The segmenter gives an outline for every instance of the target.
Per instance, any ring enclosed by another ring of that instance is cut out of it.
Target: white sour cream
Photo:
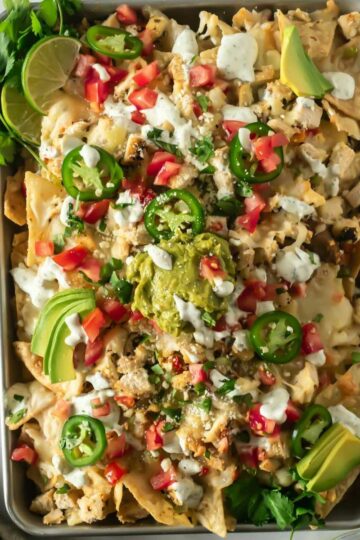
[[[102,82],[106,82],[110,80],[111,77],[105,67],[98,63],[96,63],[92,65],[92,69],[93,69],[98,73],[99,77]]]
[[[353,98],[355,93],[355,81],[353,77],[347,73],[341,72],[324,72],[323,75],[334,87],[331,93],[334,97],[343,100],[349,100]]]
[[[322,348],[322,350],[309,354],[305,356],[305,360],[309,362],[317,367],[319,367],[323,366],[326,362],[326,356],[324,351]]]
[[[113,390],[107,389],[95,391],[93,391],[86,394],[82,394],[78,396],[72,398],[72,402],[73,410],[72,414],[82,414],[92,416],[93,410],[90,402],[94,399],[99,398],[101,403],[104,403],[107,399],[110,404],[110,411],[108,415],[101,417],[101,421],[108,427],[112,427],[119,422],[120,410],[116,403],[111,399],[115,393]]]
[[[233,338],[234,336],[235,340],[233,344],[233,347],[236,351],[241,352],[250,348],[248,338],[248,332],[249,331],[241,329],[243,330],[238,330],[233,333]]]
[[[93,374],[88,374],[85,380],[89,382],[93,385],[94,390],[98,391],[99,390],[103,390],[109,388],[110,384],[108,379],[102,376],[100,372],[96,372]]]
[[[171,255],[166,251],[159,247],[154,245],[145,246],[144,251],[146,251],[155,265],[164,270],[171,270],[173,266],[172,259]]]
[[[296,247],[294,251],[280,250],[277,255],[275,265],[277,274],[282,277],[287,281],[291,283],[297,282],[304,282],[308,281],[314,272],[320,265],[320,260],[317,254],[304,251]]]
[[[65,339],[65,343],[71,347],[76,347],[80,343],[88,343],[88,337],[85,332],[81,324],[79,316],[77,313],[74,313],[65,318],[65,323],[69,329],[70,333]]]
[[[255,80],[254,65],[256,61],[258,53],[258,46],[255,38],[249,33],[239,33],[230,35],[223,35],[217,56],[217,67],[223,74],[226,79],[239,79],[245,82],[252,82]]]
[[[278,423],[284,423],[286,420],[286,411],[288,403],[290,397],[288,391],[282,388],[277,388],[272,391],[266,394],[262,400],[262,404],[260,408],[260,414],[267,418],[267,419],[276,421]]]
[[[85,143],[80,138],[75,136],[69,135],[65,135],[62,140],[62,149],[64,156],[68,154],[69,152],[78,147],[83,145]]]
[[[121,193],[120,194],[116,202],[117,205],[124,205],[124,207],[120,209],[114,209],[110,208],[111,215],[118,226],[125,227],[134,224],[140,221],[143,216],[144,211],[139,199],[134,195],[131,194],[130,190]]]
[[[222,297],[226,297],[232,294],[234,290],[234,284],[230,281],[226,281],[221,278],[214,278],[214,283],[213,290],[216,295],[222,298]]]
[[[314,208],[310,205],[294,197],[286,196],[281,196],[279,202],[280,207],[287,212],[297,216],[300,220],[304,218],[314,214],[315,212]]]
[[[64,200],[61,207],[60,214],[59,218],[61,223],[66,226],[67,224],[70,208],[71,204],[73,209],[75,206],[75,201],[71,196],[67,196]]]
[[[360,418],[342,405],[335,405],[337,406],[332,406],[328,408],[334,423],[338,422],[343,425],[347,428],[354,434],[358,437],[360,437]]]
[[[191,478],[183,478],[170,485],[169,490],[175,503],[175,504],[189,508],[196,508],[199,504],[203,496],[203,488],[195,483]]]
[[[185,475],[190,476],[198,474],[201,470],[202,468],[200,464],[195,460],[190,458],[185,458],[181,460],[180,460],[178,464],[178,469]]]
[[[275,310],[275,307],[273,302],[271,301],[263,301],[261,302],[257,302],[256,309],[256,315],[259,316],[265,313],[267,313]]]
[[[86,166],[91,167],[96,167],[96,166],[100,160],[100,155],[98,151],[93,147],[87,144],[84,144],[79,153],[82,157]]]
[[[172,52],[180,55],[185,63],[190,63],[193,57],[197,55],[199,51],[198,44],[196,39],[196,35],[191,29],[187,27],[178,35],[173,45]]]
[[[242,146],[245,150],[246,152],[250,153],[252,149],[252,145],[250,137],[251,133],[249,129],[242,127],[238,130],[238,137],[240,142]]]
[[[252,123],[257,121],[257,117],[255,113],[248,107],[243,107],[228,104],[223,107],[222,111],[223,119],[228,120],[240,121],[246,123]]]
[[[86,485],[87,483],[87,476],[85,471],[80,468],[77,468],[66,474],[63,474],[65,480],[77,488],[80,489]]]
[[[189,322],[192,324],[195,329],[194,336],[195,341],[200,344],[208,348],[212,348],[214,341],[214,335],[213,331],[206,327],[205,324],[201,318],[201,311],[191,302],[185,301],[175,294],[173,296],[176,308],[182,321]]]

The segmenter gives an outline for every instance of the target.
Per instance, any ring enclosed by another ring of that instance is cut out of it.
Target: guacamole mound
[[[185,301],[189,301],[202,310],[212,313],[216,318],[225,313],[228,307],[229,298],[220,298],[213,292],[211,283],[199,275],[199,269],[200,261],[203,256],[215,255],[220,259],[223,269],[228,273],[227,280],[234,282],[235,268],[230,251],[228,242],[224,239],[211,233],[204,233],[194,237],[184,234],[180,234],[173,238],[161,241],[158,245],[172,256],[173,266],[171,270],[164,270],[155,265],[147,252],[139,253],[129,265],[127,271],[127,279],[134,284],[135,288],[132,309],[140,311],[145,317],[155,320],[162,330],[177,336],[181,330],[192,330],[191,324],[182,322],[174,302],[173,295],[177,295]]]

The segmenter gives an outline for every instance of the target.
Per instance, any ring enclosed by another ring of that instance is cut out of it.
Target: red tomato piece
[[[43,257],[52,256],[54,253],[54,243],[50,241],[36,241],[35,244],[35,252],[37,256]]]
[[[120,396],[115,396],[114,398],[117,403],[121,405],[123,405],[127,408],[133,408],[135,404],[135,399],[133,396],[129,396],[124,395]]]
[[[279,429],[279,428],[275,421],[266,418],[260,413],[261,403],[255,405],[249,410],[248,414],[248,418],[249,426],[252,432],[257,435],[261,436],[275,434]]]
[[[112,463],[107,464],[104,470],[104,475],[107,480],[111,485],[115,485],[127,472],[127,470],[119,465],[115,462],[110,462]]]
[[[31,465],[35,464],[37,460],[38,456],[35,450],[26,444],[22,443],[24,444],[21,444],[12,451],[11,458],[12,461],[23,461]]]
[[[135,106],[139,110],[147,109],[154,107],[157,101],[158,94],[153,90],[149,88],[141,88],[136,90],[135,90],[129,94],[128,98],[129,102]]]
[[[236,224],[247,230],[251,235],[255,230],[258,222],[260,218],[261,211],[265,208],[266,204],[258,193],[254,193],[251,197],[245,198],[245,214],[236,218]]]
[[[106,457],[110,460],[121,457],[125,454],[126,448],[126,437],[124,432],[119,435],[112,438],[108,441],[106,452]]]
[[[196,117],[198,117],[202,116],[203,112],[203,111],[201,107],[197,101],[195,101],[192,106],[193,112],[194,113]]]
[[[152,477],[151,476],[150,482],[154,490],[158,491],[163,490],[167,488],[176,481],[177,477],[175,468],[172,465],[167,471],[163,471]]]
[[[302,345],[301,349],[303,354],[306,355],[314,353],[324,349],[324,348],[317,326],[313,323],[308,323],[302,326],[302,331],[303,335],[302,340]]]
[[[86,247],[80,246],[76,246],[76,247],[66,250],[57,255],[53,256],[53,260],[59,265],[66,271],[71,271],[77,268],[84,260],[87,256],[89,252]]]
[[[108,199],[105,199],[100,201],[92,203],[82,203],[78,212],[77,213],[85,222],[90,224],[94,224],[103,218],[106,214],[108,210],[110,202]]]
[[[70,416],[71,410],[71,406],[70,402],[64,399],[59,399],[56,404],[56,410],[55,408],[52,412],[52,416],[53,415],[63,420],[65,420]]]
[[[161,168],[154,181],[154,185],[167,186],[169,183],[170,178],[177,175],[181,169],[181,165],[177,163],[169,162],[171,161],[166,161]]]
[[[227,436],[225,436],[221,438],[217,445],[217,449],[220,454],[224,454],[228,452],[229,448],[229,440]]]
[[[137,72],[136,73],[133,78],[137,85],[141,87],[145,86],[157,78],[160,73],[160,69],[157,61],[155,60]]]
[[[175,371],[175,373],[182,373],[184,370],[183,362],[180,356],[176,354],[174,354],[171,358],[173,371]]]
[[[301,415],[300,411],[290,399],[287,406],[286,413],[287,421],[291,422],[292,423],[296,422],[300,419]]]
[[[223,316],[218,319],[214,328],[214,331],[217,332],[222,332],[228,329],[228,327],[225,316]]]
[[[78,58],[74,73],[75,76],[79,77],[84,78],[88,76],[92,65],[97,62],[97,60],[94,56],[86,54],[80,54]]]
[[[95,363],[100,359],[103,354],[104,350],[104,344],[103,340],[100,335],[94,342],[89,341],[86,345],[84,361],[84,365],[87,366],[93,365]]]
[[[192,67],[189,72],[190,85],[192,88],[196,88],[210,86],[214,85],[216,72],[217,69],[215,65],[206,64],[204,65],[200,65]]]
[[[153,450],[157,450],[162,447],[164,442],[162,436],[160,432],[163,422],[159,422],[161,423],[155,423],[151,425],[145,433],[145,437],[147,450],[151,451]]]
[[[273,153],[273,149],[271,136],[262,136],[264,137],[259,137],[253,141],[253,150],[255,154],[256,159],[260,161],[269,157]]]
[[[259,464],[258,453],[258,448],[254,447],[255,448],[245,448],[239,449],[239,458],[242,464],[249,468],[257,468]]]
[[[210,472],[210,468],[205,466],[203,466],[199,474],[199,476],[205,476]]]
[[[93,257],[87,257],[84,262],[79,265],[78,270],[84,273],[88,279],[95,282],[99,282],[100,281],[101,273],[101,265],[99,261],[95,258]]]
[[[96,51],[93,51],[93,53],[96,58],[98,63],[100,63],[104,66],[112,66],[113,64],[113,59],[108,56],[102,54]]]
[[[231,141],[238,132],[240,128],[246,126],[246,122],[239,121],[233,120],[224,120],[222,124],[222,126],[227,135],[226,140],[227,142],[231,142]]]
[[[207,373],[204,369],[202,364],[198,363],[199,364],[190,364],[189,367],[189,371],[192,377],[191,382],[193,385],[198,383],[207,381],[208,379]]]
[[[117,18],[121,24],[126,25],[133,25],[137,24],[137,14],[135,10],[128,5],[127,4],[123,4],[116,8],[116,12]]]
[[[85,80],[84,93],[86,100],[92,103],[99,105],[103,103],[106,100],[110,93],[110,89],[108,83],[108,82],[101,81],[99,77],[94,77],[96,76],[92,75]]]
[[[245,209],[246,213],[250,212],[256,209],[260,209],[261,212],[265,207],[267,205],[259,193],[255,193],[250,197],[248,197],[244,199]]]
[[[154,42],[153,35],[151,31],[147,29],[145,29],[140,34],[139,32],[138,37],[143,43],[142,57],[143,56],[149,56],[152,52],[154,48]]]
[[[246,312],[255,313],[257,304],[257,300],[254,294],[252,289],[248,287],[246,287],[241,293],[238,298],[237,301],[237,305],[239,309]]]
[[[101,309],[109,316],[111,320],[117,323],[125,319],[129,312],[128,308],[127,308],[121,303],[115,299],[104,299],[101,304]]]
[[[268,173],[272,172],[277,169],[281,162],[281,158],[274,151],[270,156],[264,159],[262,159],[260,163],[261,167],[264,171]]]
[[[216,278],[223,278],[226,276],[226,272],[223,270],[222,265],[220,259],[216,256],[205,256],[201,258],[200,263],[199,273],[202,278],[212,281]]]
[[[106,320],[101,310],[97,307],[85,317],[82,323],[83,328],[89,339],[92,344],[99,335],[101,330],[106,324]]]
[[[92,416],[96,418],[107,416],[110,414],[111,409],[109,401],[102,402],[100,398],[95,398],[90,401],[90,402],[92,410]]]
[[[279,132],[280,133],[275,133],[275,134],[271,136],[271,143],[273,148],[279,147],[283,147],[289,144],[289,140],[288,139],[284,134]]]
[[[131,120],[135,123],[141,125],[145,124],[146,120],[146,118],[141,112],[136,110],[136,111],[131,112]]]
[[[147,175],[154,176],[158,174],[162,167],[166,162],[175,162],[176,160],[175,155],[165,151],[158,151],[154,153],[154,154],[147,168]]]
[[[135,311],[132,312],[130,317],[129,319],[129,323],[136,324],[140,321],[144,319],[145,317],[142,315],[140,311],[135,310]]]
[[[108,81],[110,88],[112,88],[116,85],[120,83],[127,75],[128,71],[123,69],[112,66],[107,66],[106,69],[107,71],[110,76],[110,81]]]
[[[261,383],[267,386],[271,386],[275,384],[276,382],[276,378],[274,374],[263,366],[259,366],[258,372]]]
[[[296,282],[290,286],[290,294],[296,297],[304,298],[306,296],[307,284],[305,283]]]

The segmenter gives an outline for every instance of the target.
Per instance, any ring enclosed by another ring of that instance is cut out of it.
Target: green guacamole
[[[211,283],[199,275],[199,269],[200,261],[203,256],[215,255],[220,259],[223,269],[228,273],[227,280],[234,282],[235,268],[230,251],[228,241],[211,233],[203,233],[194,238],[185,234],[181,234],[169,240],[164,240],[159,243],[160,247],[169,253],[172,257],[173,266],[171,270],[164,270],[155,265],[147,253],[139,253],[129,265],[127,271],[127,279],[134,284],[135,288],[132,308],[139,311],[147,318],[154,319],[163,330],[177,336],[181,330],[188,330],[192,328],[191,324],[182,322],[173,299],[174,293],[186,301],[190,301],[197,307],[212,314],[217,318],[227,310],[229,299],[219,297],[213,292]]]

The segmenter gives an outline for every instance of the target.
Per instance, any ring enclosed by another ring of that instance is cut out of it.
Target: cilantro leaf
[[[129,303],[131,299],[132,289],[133,288],[131,283],[124,279],[119,278],[114,271],[111,277],[110,282],[114,289],[117,296],[121,302],[125,304]]]
[[[113,53],[120,53],[124,52],[125,46],[125,34],[119,34],[112,36],[108,36],[99,40],[102,47],[106,49],[110,52]]]
[[[154,128],[147,133],[147,138],[153,142],[156,146],[177,156],[182,159],[183,155],[179,148],[175,144],[162,140],[161,137],[163,132],[164,131],[158,128]]]
[[[59,0],[59,3],[64,13],[65,13],[70,16],[72,16],[79,12],[82,8],[82,0]]]
[[[10,41],[5,33],[1,32],[0,35],[0,82],[6,77],[11,70],[14,65],[15,61],[15,53],[11,51]]]
[[[257,499],[261,493],[261,487],[255,476],[253,476],[246,472],[242,472],[237,480],[231,485],[225,488],[224,492],[229,512],[240,521],[244,522],[249,521],[249,515],[248,508],[249,502],[252,498]]]
[[[202,402],[197,403],[197,406],[203,410],[208,413],[211,410],[212,406],[212,399],[209,397],[208,397],[201,401]]]
[[[216,320],[210,313],[205,311],[201,316],[202,320],[204,321],[207,326],[214,327],[216,326]]]
[[[196,96],[196,99],[201,108],[203,112],[207,112],[209,103],[209,98],[203,94],[200,94]]]
[[[15,142],[11,137],[9,133],[0,131],[0,165],[5,165],[13,162],[15,156],[16,146]]]
[[[275,520],[277,524],[280,529],[284,529],[291,526],[293,522],[294,518],[294,503],[285,495],[280,492],[281,491],[272,490],[264,493],[263,494],[264,501],[266,506]]]
[[[253,195],[253,191],[251,186],[245,181],[237,178],[235,184],[235,188],[236,192],[239,196],[246,197],[244,198],[250,197]]]
[[[42,0],[41,4],[40,4],[38,13],[41,18],[50,28],[54,27],[57,21],[58,17],[58,10],[56,0]]]
[[[31,28],[34,35],[38,36],[42,36],[43,32],[41,23],[39,19],[34,11],[31,11]]]
[[[235,389],[235,379],[230,379],[226,380],[225,376],[224,378],[224,381],[222,385],[216,390],[216,394],[220,396],[224,396]]]
[[[81,219],[80,217],[76,216],[73,210],[73,205],[71,202],[69,205],[68,215],[66,221],[67,224],[64,232],[64,236],[65,238],[71,236],[73,232],[77,232],[80,233],[84,232],[85,227],[84,223]]]
[[[21,420],[23,419],[27,412],[27,410],[28,409],[24,408],[22,409],[21,409],[15,413],[14,413],[8,417],[8,423],[12,424],[16,424]]]
[[[207,136],[202,139],[196,141],[194,146],[189,149],[192,154],[195,155],[200,162],[203,163],[207,162],[214,154],[214,147],[212,139],[210,136]]]
[[[99,170],[95,167],[90,167],[84,164],[73,163],[71,167],[75,176],[80,177],[85,186],[85,187],[89,187],[93,188],[102,192],[104,188],[101,178]]]
[[[243,205],[241,201],[240,201],[234,197],[230,196],[226,196],[217,201],[215,208],[215,212],[219,215],[226,216],[234,219],[241,214],[243,209]]]

